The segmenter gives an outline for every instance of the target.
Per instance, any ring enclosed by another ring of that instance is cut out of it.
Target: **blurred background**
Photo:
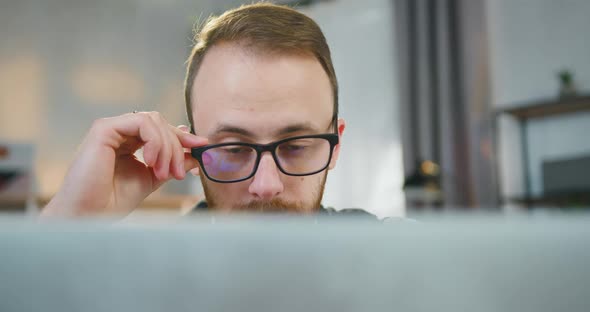
[[[590,83],[590,41],[584,33],[590,26],[590,2],[581,0],[310,0],[276,2],[294,5],[319,22],[329,42],[340,86],[341,114],[347,121],[339,164],[329,175],[323,204],[337,208],[362,208],[380,217],[409,215],[424,211],[578,211],[590,208]],[[173,124],[186,124],[183,94],[185,62],[191,48],[194,26],[209,16],[251,1],[223,0],[22,0],[18,1],[0,0],[0,209],[36,213],[58,189],[77,148],[93,120],[139,110],[158,110]],[[142,209],[189,210],[200,198],[202,189],[196,176],[170,182],[144,202]]]

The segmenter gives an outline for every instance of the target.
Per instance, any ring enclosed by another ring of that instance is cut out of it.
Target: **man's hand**
[[[190,148],[207,144],[207,139],[190,134],[186,127],[173,127],[157,112],[141,112],[96,120],[80,147],[76,157],[67,174],[64,183],[59,191],[41,213],[45,216],[107,215],[126,215],[134,209],[150,194],[171,178],[180,180],[184,178],[187,171],[197,167],[198,163],[190,154]],[[144,162],[137,159],[133,154],[142,147]]]

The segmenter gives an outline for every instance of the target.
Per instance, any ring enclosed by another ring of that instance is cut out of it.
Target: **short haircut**
[[[192,94],[192,89],[196,75],[203,59],[208,50],[216,44],[222,42],[237,43],[257,53],[275,55],[309,55],[315,57],[320,63],[328,76],[332,88],[334,103],[332,124],[336,121],[338,114],[338,85],[328,44],[320,28],[315,21],[304,14],[290,7],[263,2],[243,6],[226,12],[219,16],[209,18],[195,35],[195,44],[189,57],[185,82],[185,97],[186,109],[190,126],[194,127],[191,101],[195,95]]]

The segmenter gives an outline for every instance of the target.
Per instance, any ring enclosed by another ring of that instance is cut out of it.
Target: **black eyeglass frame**
[[[209,180],[220,183],[235,183],[247,180],[254,176],[257,171],[263,152],[270,152],[278,168],[283,174],[291,176],[306,176],[316,174],[326,169],[330,164],[334,149],[339,142],[339,137],[337,133],[327,133],[329,134],[306,135],[287,138],[267,144],[259,144],[240,142],[232,142],[216,144],[193,148],[191,150],[191,154],[199,163],[203,172]],[[276,150],[278,146],[286,142],[299,139],[306,139],[308,138],[319,138],[327,140],[330,145],[330,151],[327,163],[324,167],[311,173],[299,174],[294,174],[286,172],[282,167],[276,154]],[[244,146],[252,148],[257,152],[257,156],[253,170],[247,177],[235,180],[223,181],[210,177],[206,170],[202,160],[202,154],[206,151],[213,148],[223,147],[224,146]]]

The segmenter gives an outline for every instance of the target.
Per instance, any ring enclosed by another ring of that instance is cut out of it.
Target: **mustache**
[[[308,212],[300,204],[293,202],[286,201],[281,199],[275,199],[268,201],[259,201],[257,200],[236,206],[233,210],[238,211],[251,212],[274,213],[290,213],[292,212],[297,213]]]

